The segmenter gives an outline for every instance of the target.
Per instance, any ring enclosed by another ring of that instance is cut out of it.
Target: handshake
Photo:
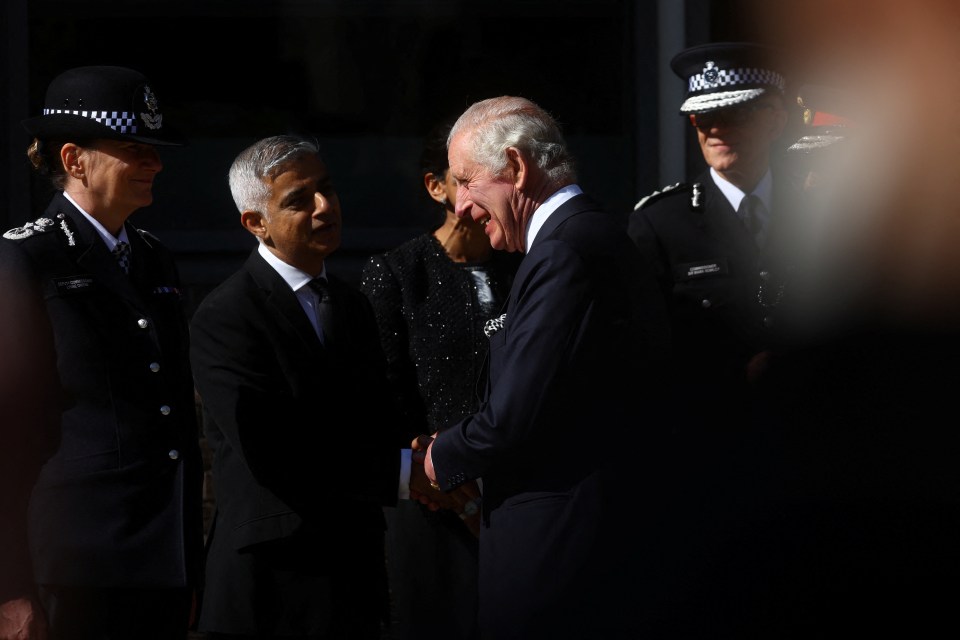
[[[413,452],[409,487],[411,499],[418,501],[431,511],[448,510],[457,514],[473,535],[479,537],[480,531],[482,498],[478,484],[474,479],[448,492],[442,492],[436,482],[432,462],[427,455],[434,436],[422,435],[414,439],[411,445]]]

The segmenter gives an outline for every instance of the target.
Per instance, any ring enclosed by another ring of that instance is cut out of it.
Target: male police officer
[[[705,625],[688,631],[693,635],[715,635],[719,629],[742,632],[751,616],[748,589],[762,597],[759,576],[765,561],[760,547],[744,547],[752,518],[762,517],[766,472],[762,456],[756,456],[764,436],[751,433],[749,380],[771,338],[772,308],[778,301],[780,287],[767,264],[767,252],[777,242],[779,219],[788,207],[788,179],[770,167],[774,147],[789,121],[783,98],[785,80],[772,49],[753,43],[715,43],[685,49],[671,60],[671,69],[689,85],[680,111],[692,124],[708,169],[691,182],[675,184],[642,199],[628,217],[628,233],[653,265],[670,311],[673,340],[671,375],[672,406],[671,482],[664,503],[669,509],[662,520],[669,523],[663,542],[664,605],[660,610],[675,612],[675,618],[663,623],[674,631],[685,625]]]
[[[670,64],[675,73],[688,82],[688,94],[679,111],[693,124],[708,170],[689,183],[680,183],[642,199],[629,216],[628,229],[630,236],[654,262],[671,309],[675,346],[675,373],[680,379],[685,397],[694,397],[717,420],[732,418],[743,412],[743,394],[747,380],[747,362],[762,348],[767,330],[757,296],[761,276],[760,257],[770,235],[772,218],[781,212],[781,183],[770,168],[771,150],[783,132],[789,116],[783,104],[784,76],[774,68],[772,51],[753,43],[720,43],[695,46],[676,55]]]

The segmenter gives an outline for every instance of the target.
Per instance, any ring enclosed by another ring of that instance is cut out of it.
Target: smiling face
[[[241,223],[265,244],[271,252],[285,262],[313,276],[320,275],[324,259],[339,247],[341,236],[341,214],[339,200],[324,163],[317,156],[305,155],[290,162],[271,179],[266,178],[271,193],[266,203],[266,214],[245,210],[241,215]]]
[[[457,182],[456,214],[461,217],[469,217],[483,226],[492,248],[509,251],[524,251],[524,225],[515,206],[517,199],[512,170],[508,168],[503,176],[495,177],[487,168],[474,161],[469,130],[455,136],[451,141],[449,148],[450,173]]]
[[[164,167],[154,146],[147,144],[107,139],[102,139],[85,146],[68,143],[61,148],[61,156],[67,175],[65,190],[91,215],[100,221],[111,231],[117,231],[120,223],[136,210],[151,204],[153,200],[152,189],[155,177]]]

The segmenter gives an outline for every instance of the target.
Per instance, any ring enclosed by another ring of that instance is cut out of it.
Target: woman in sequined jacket
[[[401,416],[400,428],[407,443],[420,434],[435,432],[477,410],[477,387],[489,344],[483,330],[484,322],[499,315],[521,255],[493,250],[481,226],[467,217],[460,220],[454,213],[456,182],[448,173],[446,138],[451,124],[439,124],[426,138],[420,162],[426,192],[444,210],[441,224],[387,252],[370,257],[363,270],[361,288],[373,304],[389,369],[389,376]],[[396,509],[388,508],[388,556],[396,638],[477,639],[476,619],[477,543],[480,510],[473,506],[458,514],[455,510],[433,510],[414,500],[401,500]]]

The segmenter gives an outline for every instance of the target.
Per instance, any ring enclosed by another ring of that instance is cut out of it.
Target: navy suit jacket
[[[469,479],[483,477],[485,525],[481,535],[480,612],[482,628],[497,638],[566,637],[614,637],[622,628],[624,610],[612,604],[623,594],[637,542],[625,539],[618,505],[627,486],[633,487],[643,473],[624,474],[628,464],[642,460],[645,434],[660,428],[653,415],[657,394],[649,384],[668,342],[666,312],[651,272],[645,272],[638,252],[614,216],[602,210],[584,193],[565,202],[548,218],[519,267],[505,307],[505,326],[491,337],[486,394],[478,412],[439,433],[431,453],[441,488],[448,490]],[[640,399],[646,400],[646,415],[637,415]]]

